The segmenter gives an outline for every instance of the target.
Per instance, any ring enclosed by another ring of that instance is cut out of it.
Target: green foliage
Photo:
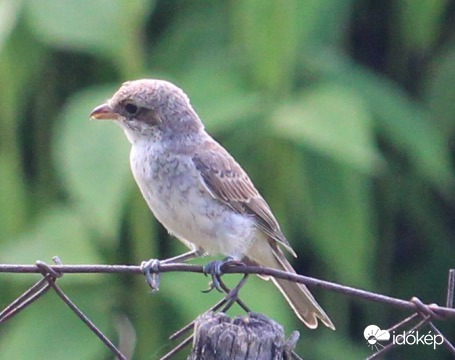
[[[68,359],[98,359],[104,357],[104,349],[99,346],[99,341],[81,321],[67,309],[65,304],[54,293],[47,296],[45,301],[41,301],[27,309],[28,314],[21,317],[20,321],[12,322],[0,340],[0,345],[2,350],[1,359],[24,359],[31,356],[35,359],[47,359],[51,358]],[[104,310],[106,306],[112,306],[111,300],[105,295],[113,291],[108,288],[101,288],[99,284],[93,285],[86,284],[75,286],[68,292],[73,301],[77,302],[80,306],[100,328],[112,337],[114,333],[112,328],[109,332],[109,323],[113,320]]]
[[[296,100],[290,99],[273,115],[273,126],[276,133],[294,142],[298,145],[303,145],[359,171],[373,174],[380,163],[380,156],[377,151],[373,135],[371,114],[367,110],[360,97],[348,88],[330,84],[321,84],[316,87],[296,96]],[[325,104],[331,104],[330,108]]]
[[[137,263],[150,257],[163,258],[183,252],[183,246],[162,231],[147,208],[131,176],[128,161],[129,146],[123,132],[112,123],[89,121],[90,110],[110,96],[124,80],[145,77],[165,78],[184,88],[209,131],[241,162],[272,207],[299,258],[293,261],[298,272],[404,298],[416,295],[428,302],[437,302],[445,296],[445,277],[455,254],[453,141],[455,133],[455,43],[449,21],[455,14],[448,0],[403,0],[378,4],[372,1],[304,0],[158,1],[90,0],[0,0],[0,263],[30,263],[57,255],[66,263]],[[142,278],[100,275],[66,276],[59,281],[72,298],[111,338],[135,344],[134,359],[157,358],[170,349],[166,337],[219,300],[219,293],[202,294],[208,279],[192,274],[164,274],[160,293],[151,297]],[[386,328],[405,316],[386,307],[352,300],[333,293],[314,291],[337,327],[335,334],[325,328],[310,332],[303,328],[272,284],[252,278],[240,293],[251,308],[277,320],[289,331],[298,328],[303,333],[298,351],[306,358],[360,358],[370,354],[363,338],[363,328],[372,323]],[[51,293],[0,327],[0,359],[95,359],[112,357],[101,342]],[[0,274],[0,307],[4,307],[38,276]],[[432,349],[406,347],[396,351],[399,358],[433,358]],[[453,325],[446,335],[454,339]],[[438,349],[438,358],[449,356]],[[226,277],[232,285],[237,278]]]
[[[114,240],[119,232],[122,212],[122,204],[126,201],[131,178],[128,160],[125,156],[128,152],[129,147],[125,138],[118,128],[104,124],[81,120],[87,117],[86,109],[90,109],[103,102],[116,88],[111,86],[105,89],[88,89],[73,96],[61,113],[61,124],[56,125],[55,143],[52,148],[55,162],[61,165],[55,169],[61,174],[62,180],[67,186],[67,190],[85,223],[89,225],[103,237]]]
[[[68,261],[72,263],[99,263],[103,261],[102,257],[96,251],[92,237],[88,231],[88,227],[84,223],[81,218],[77,216],[76,212],[69,208],[62,205],[54,208],[42,210],[37,219],[29,229],[18,236],[8,244],[3,244],[0,259],[1,263],[32,263],[38,259],[48,258],[51,253],[57,254],[62,261]]]

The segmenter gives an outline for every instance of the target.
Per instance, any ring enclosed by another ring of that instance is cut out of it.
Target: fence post
[[[254,359],[269,360],[286,360],[291,359],[291,353],[299,337],[299,333],[295,330],[291,335],[288,341],[285,340],[283,327],[276,322],[260,314],[252,313],[242,316],[238,316],[232,319],[223,313],[214,314],[213,312],[209,312],[198,317],[195,324],[193,347],[191,353],[186,360],[222,360],[241,359],[250,360]]]

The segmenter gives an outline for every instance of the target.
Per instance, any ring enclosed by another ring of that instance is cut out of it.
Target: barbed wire
[[[446,306],[441,306],[434,304],[424,304],[415,296],[409,301],[381,294],[310,277],[269,268],[257,266],[252,266],[236,263],[226,263],[221,266],[221,274],[240,274],[244,275],[238,284],[232,289],[228,288],[218,275],[217,280],[225,293],[225,297],[207,311],[227,311],[235,302],[247,312],[251,312],[250,308],[239,298],[238,293],[247,280],[250,274],[269,276],[304,284],[311,287],[316,287],[341,294],[391,306],[404,310],[409,310],[414,313],[387,329],[390,331],[409,326],[416,320],[417,324],[404,333],[409,334],[427,325],[438,335],[442,337],[444,345],[448,352],[455,357],[455,347],[435,325],[432,320],[455,320],[455,311],[453,307],[455,286],[455,269],[449,270]],[[38,260],[35,265],[11,264],[0,264],[0,273],[18,273],[22,274],[39,273],[43,275],[41,279],[0,312],[0,324],[4,323],[37,300],[49,290],[53,289],[58,295],[71,309],[112,352],[119,360],[128,360],[121,352],[71,300],[57,284],[57,280],[64,274],[92,274],[97,273],[114,274],[144,274],[142,265],[63,265],[58,257],[53,257],[55,265],[50,265]],[[152,288],[159,283],[160,273],[173,272],[205,273],[204,266],[180,263],[170,263],[164,260],[159,262],[150,270],[153,274],[153,284],[148,281]],[[166,360],[171,358],[192,341],[193,335],[190,335],[160,360]],[[391,343],[367,358],[367,360],[376,359],[398,345]],[[169,337],[170,340],[178,339],[194,327],[194,321]],[[301,359],[296,353],[292,353],[293,359]]]

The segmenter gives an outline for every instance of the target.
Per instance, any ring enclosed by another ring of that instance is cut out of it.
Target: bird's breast
[[[250,246],[256,230],[254,222],[250,217],[236,213],[230,207],[216,199],[208,192],[202,181],[201,177],[190,156],[163,151],[159,146],[145,144],[141,146],[133,146],[130,158],[132,171],[136,181],[149,207],[155,216],[167,229],[171,233],[184,242],[189,242],[211,254],[222,254],[228,256],[242,257]]]

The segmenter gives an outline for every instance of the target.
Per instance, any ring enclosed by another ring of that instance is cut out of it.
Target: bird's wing
[[[246,214],[254,217],[257,227],[270,237],[282,245],[294,256],[297,256],[289,243],[281,231],[280,227],[269,206],[259,193],[246,173],[228,152],[221,146],[218,143],[210,141],[201,146],[192,159],[196,167],[200,172],[203,183],[212,196],[228,205],[235,211],[241,214]]]

